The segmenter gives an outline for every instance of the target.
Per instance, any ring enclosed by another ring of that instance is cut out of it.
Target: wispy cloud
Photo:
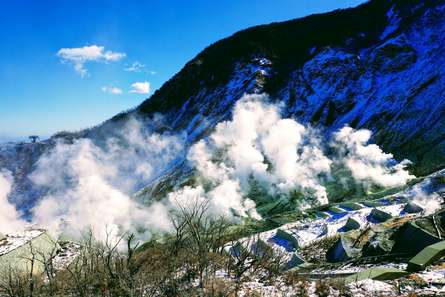
[[[119,88],[114,86],[104,86],[101,88],[103,92],[115,95],[122,94],[123,90]]]
[[[103,63],[119,61],[127,55],[125,53],[115,52],[108,50],[106,52],[104,46],[91,45],[77,48],[63,48],[58,51],[57,56],[61,58],[62,62],[66,62],[72,64],[75,70],[83,77],[84,77],[89,73],[85,66],[86,63],[95,61],[98,62],[105,62]]]
[[[136,82],[131,85],[132,89],[128,92],[132,93],[143,94],[148,94],[150,91],[150,83],[146,81],[142,82]]]
[[[137,61],[136,61],[127,67],[123,69],[125,70],[123,71],[132,72],[138,72],[138,73],[142,72],[147,73],[153,75],[157,73],[156,71],[152,70],[148,70],[146,69],[146,65],[141,63]]]
[[[129,66],[124,69],[124,71],[131,72],[140,72],[144,71],[146,66],[143,64],[137,61],[135,62],[134,62]]]

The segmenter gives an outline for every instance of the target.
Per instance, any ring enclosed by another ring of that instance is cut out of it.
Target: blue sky
[[[35,0],[8,0],[0,2],[0,112],[0,140],[34,134],[46,136],[61,130],[77,130],[98,124],[119,112],[134,107],[147,98],[167,80],[182,68],[184,64],[211,43],[251,26],[296,18],[307,15],[360,4],[364,0],[222,0],[218,1],[198,0],[101,1]]]

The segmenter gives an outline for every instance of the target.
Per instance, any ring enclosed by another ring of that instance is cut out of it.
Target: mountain
[[[443,18],[444,1],[386,1],[374,0],[355,8],[314,15],[291,21],[255,27],[237,33],[208,47],[188,64],[149,99],[144,102],[134,111],[145,116],[157,112],[164,114],[171,120],[171,130],[185,129],[194,141],[200,138],[218,122],[229,117],[234,102],[244,93],[266,92],[276,100],[285,103],[287,115],[329,129],[334,129],[347,124],[353,127],[369,129],[376,133],[375,141],[389,151],[394,152],[397,158],[408,158],[414,162],[418,173],[427,173],[445,165],[445,120],[444,80],[445,22]]]
[[[283,103],[285,116],[296,118],[299,122],[312,124],[327,133],[347,125],[356,128],[367,128],[374,132],[374,141],[399,160],[406,158],[413,161],[412,171],[417,175],[425,175],[445,166],[445,63],[445,0],[372,0],[355,8],[335,11],[294,20],[249,28],[211,45],[186,64],[183,69],[134,110],[117,115],[99,126],[76,133],[58,133],[48,140],[37,144],[24,143],[3,145],[0,149],[0,168],[7,168],[15,176],[14,200],[22,209],[29,210],[42,193],[34,189],[28,177],[40,156],[52,148],[58,139],[70,140],[82,137],[89,138],[96,142],[103,141],[130,118],[152,119],[156,114],[163,114],[164,122],[154,127],[154,131],[186,132],[188,145],[204,137],[220,122],[228,119],[235,102],[246,93],[268,93],[273,101]],[[176,165],[158,174],[157,179],[147,185],[142,194],[163,193],[189,174],[189,169],[180,159]]]

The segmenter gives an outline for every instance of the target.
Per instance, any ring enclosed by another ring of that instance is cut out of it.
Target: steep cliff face
[[[151,118],[158,113],[163,114],[165,121],[160,125],[152,128],[156,131],[186,132],[188,145],[204,137],[220,122],[229,118],[235,102],[245,93],[268,93],[273,101],[282,102],[285,116],[296,118],[299,122],[308,123],[328,132],[346,125],[356,128],[367,128],[374,132],[374,140],[398,159],[408,158],[414,162],[413,170],[415,174],[426,174],[445,166],[445,28],[445,0],[373,0],[356,8],[331,12],[286,22],[255,27],[237,33],[210,46],[187,64],[183,69],[136,109],[116,116],[102,125],[79,133],[58,135],[36,147],[29,145],[8,146],[0,151],[0,166],[13,172],[20,204],[29,207],[39,194],[35,192],[26,176],[31,172],[38,157],[52,147],[56,138],[88,137],[99,143],[128,118],[135,115],[142,118]],[[179,161],[177,166],[166,173],[158,176],[158,182],[145,190],[151,192],[164,192],[174,185],[180,177],[188,174],[188,169]]]

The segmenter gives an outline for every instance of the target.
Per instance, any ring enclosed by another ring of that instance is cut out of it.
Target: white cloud
[[[146,81],[142,82],[136,82],[131,85],[132,89],[131,88],[130,93],[144,94],[148,94],[150,91],[150,83]]]
[[[124,67],[124,71],[131,72],[135,72],[139,73],[142,72],[147,73],[153,75],[157,73],[156,71],[146,69],[146,65],[141,63],[137,61],[135,61],[129,66],[125,68]]]
[[[145,69],[145,65],[137,61],[135,62],[134,62],[129,66],[124,69],[124,71],[133,72],[141,72]]]
[[[123,91],[120,88],[112,86],[104,86],[101,88],[103,92],[116,95],[121,94],[122,94]]]
[[[67,62],[72,64],[75,70],[83,77],[87,75],[88,71],[85,66],[86,63],[94,61],[99,62],[113,62],[118,61],[127,55],[124,53],[109,51],[105,51],[105,48],[103,46],[93,45],[76,48],[63,48],[58,51],[57,55],[61,58],[63,62]]]

